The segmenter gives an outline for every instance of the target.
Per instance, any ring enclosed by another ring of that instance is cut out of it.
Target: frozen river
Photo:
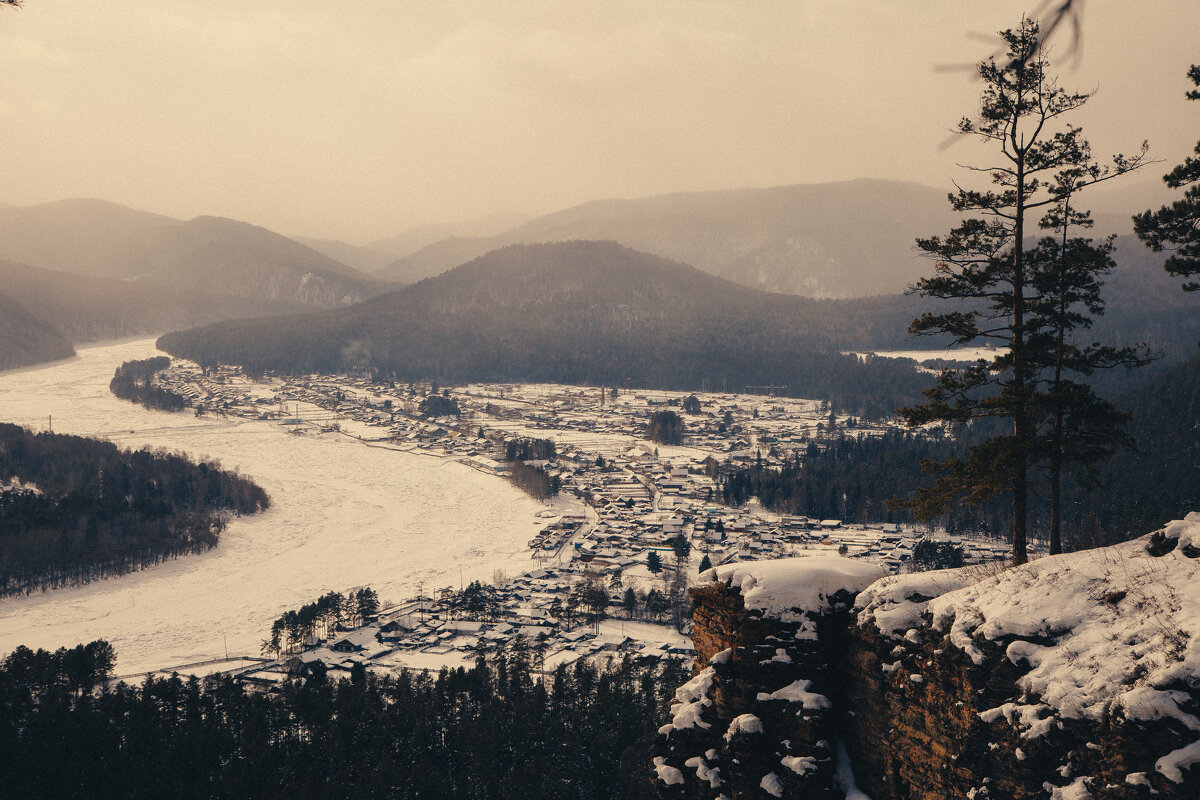
[[[158,354],[151,339],[84,348],[75,359],[44,366],[0,373],[0,419],[45,431],[51,418],[54,432],[103,437],[129,449],[151,446],[215,460],[252,478],[269,492],[273,507],[264,514],[231,520],[217,548],[121,577],[19,598],[0,599],[0,656],[21,644],[52,649],[104,637],[116,647],[120,675],[238,653],[256,655],[274,617],[330,591],[370,584],[386,603],[473,579],[490,580],[496,568],[515,574],[531,567],[526,543],[541,525],[534,514],[544,507],[505,482],[445,459],[364,446],[341,435],[290,436],[271,423],[149,411],[111,396],[107,387],[115,368],[124,361]]]

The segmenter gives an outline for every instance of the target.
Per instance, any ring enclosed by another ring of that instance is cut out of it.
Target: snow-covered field
[[[531,566],[526,543],[541,525],[535,515],[543,506],[502,480],[445,459],[365,446],[343,435],[292,436],[271,423],[149,411],[113,397],[106,387],[120,362],[157,355],[152,338],[80,349],[77,359],[0,373],[0,419],[44,431],[51,421],[55,432],[104,437],[125,448],[158,447],[215,460],[252,478],[269,492],[273,505],[264,515],[231,520],[216,549],[118,578],[21,598],[0,599],[0,656],[19,645],[54,648],[105,637],[117,649],[119,675],[237,653],[257,654],[274,617],[330,591],[371,584],[385,602],[473,579],[490,580],[496,568],[515,575]]]

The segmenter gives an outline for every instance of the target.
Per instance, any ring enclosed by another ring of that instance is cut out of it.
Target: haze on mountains
[[[71,344],[165,331],[222,320],[277,314],[308,308],[325,308],[354,303],[394,287],[389,283],[357,271],[295,241],[247,223],[204,216],[186,222],[99,200],[79,199],[28,207],[0,206],[0,295],[6,306],[0,330],[0,369],[71,356]]]
[[[52,324],[36,316],[12,299],[0,294],[0,370],[66,358],[74,354],[71,344]]]
[[[329,307],[354,303],[387,288],[384,282],[367,276],[293,240],[248,223],[203,216],[185,222],[99,200],[77,199],[32,206],[0,208],[0,258],[68,272],[267,300],[295,306]]]
[[[511,244],[587,239],[615,241],[631,248],[687,263],[719,277],[764,290],[821,298],[841,298],[900,293],[927,269],[928,263],[914,252],[913,241],[921,232],[943,228],[953,219],[945,204],[945,192],[915,183],[858,179],[844,182],[668,194],[629,200],[597,200],[537,218],[491,237],[451,236],[401,258],[378,273],[397,282],[411,282],[435,275],[490,251]]]

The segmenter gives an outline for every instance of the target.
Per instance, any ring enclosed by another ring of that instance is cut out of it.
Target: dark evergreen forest
[[[148,359],[128,361],[118,367],[110,383],[110,390],[115,396],[140,404],[149,409],[169,411],[173,412],[180,411],[187,405],[186,399],[177,393],[153,383],[155,373],[170,366],[170,358],[159,356]]]
[[[131,571],[181,555],[204,551],[216,545],[228,513],[253,514],[270,506],[266,493],[251,481],[210,462],[193,463],[182,455],[147,450],[123,451],[110,442],[53,433],[35,433],[15,425],[0,422],[0,485],[9,487],[0,493],[0,596],[78,584]]]
[[[559,668],[542,679],[535,670],[536,654],[519,643],[479,659],[473,668],[378,677],[359,668],[349,678],[335,681],[321,670],[283,684],[278,693],[251,691],[227,678],[149,678],[138,687],[121,683],[94,691],[90,687],[108,673],[95,643],[80,647],[79,667],[69,673],[64,656],[18,647],[0,667],[0,774],[5,775],[3,793],[10,797],[100,798],[309,798],[475,798],[485,800],[572,798],[592,800],[654,797],[645,755],[676,687],[688,677],[678,662],[638,666],[628,659],[600,665],[583,662]]]
[[[1121,450],[1088,475],[1076,474],[1064,487],[1064,530],[1066,540],[1076,547],[1095,546],[1141,535],[1200,506],[1200,356],[1195,356],[1131,391],[1118,395],[1113,403],[1133,416],[1128,429],[1137,443],[1133,449]],[[773,510],[825,519],[912,522],[909,511],[887,509],[889,499],[913,496],[924,480],[920,462],[963,455],[967,446],[992,435],[986,425],[977,425],[957,437],[936,437],[893,431],[878,437],[858,439],[849,436],[821,446],[812,443],[803,457],[781,468],[747,467],[721,476],[724,502],[738,506],[754,495]],[[1011,526],[1010,511],[1002,496],[979,507],[959,505],[942,521],[951,532],[982,532],[1004,537]],[[1035,539],[1048,529],[1047,497],[1035,495],[1031,507],[1031,531]]]

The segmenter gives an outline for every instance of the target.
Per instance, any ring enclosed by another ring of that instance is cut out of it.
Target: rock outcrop
[[[700,671],[677,691],[672,720],[661,728],[653,763],[665,798],[772,797],[841,798],[835,787],[835,747],[837,729],[832,698],[843,694],[842,673],[834,664],[845,648],[844,636],[850,629],[854,596],[884,573],[878,566],[833,555],[741,564],[711,571],[712,584],[693,590],[695,609],[693,634]]]
[[[1111,800],[1200,798],[1200,513],[1149,536],[1117,546],[1042,559],[1017,568],[971,568],[853,581],[839,559],[826,556],[744,564],[706,574],[713,582],[692,591],[696,607],[693,635],[702,669],[679,693],[672,722],[662,728],[653,758],[663,797],[841,797],[854,782],[871,800],[1018,800]],[[836,752],[842,742],[854,769],[837,773]]]

